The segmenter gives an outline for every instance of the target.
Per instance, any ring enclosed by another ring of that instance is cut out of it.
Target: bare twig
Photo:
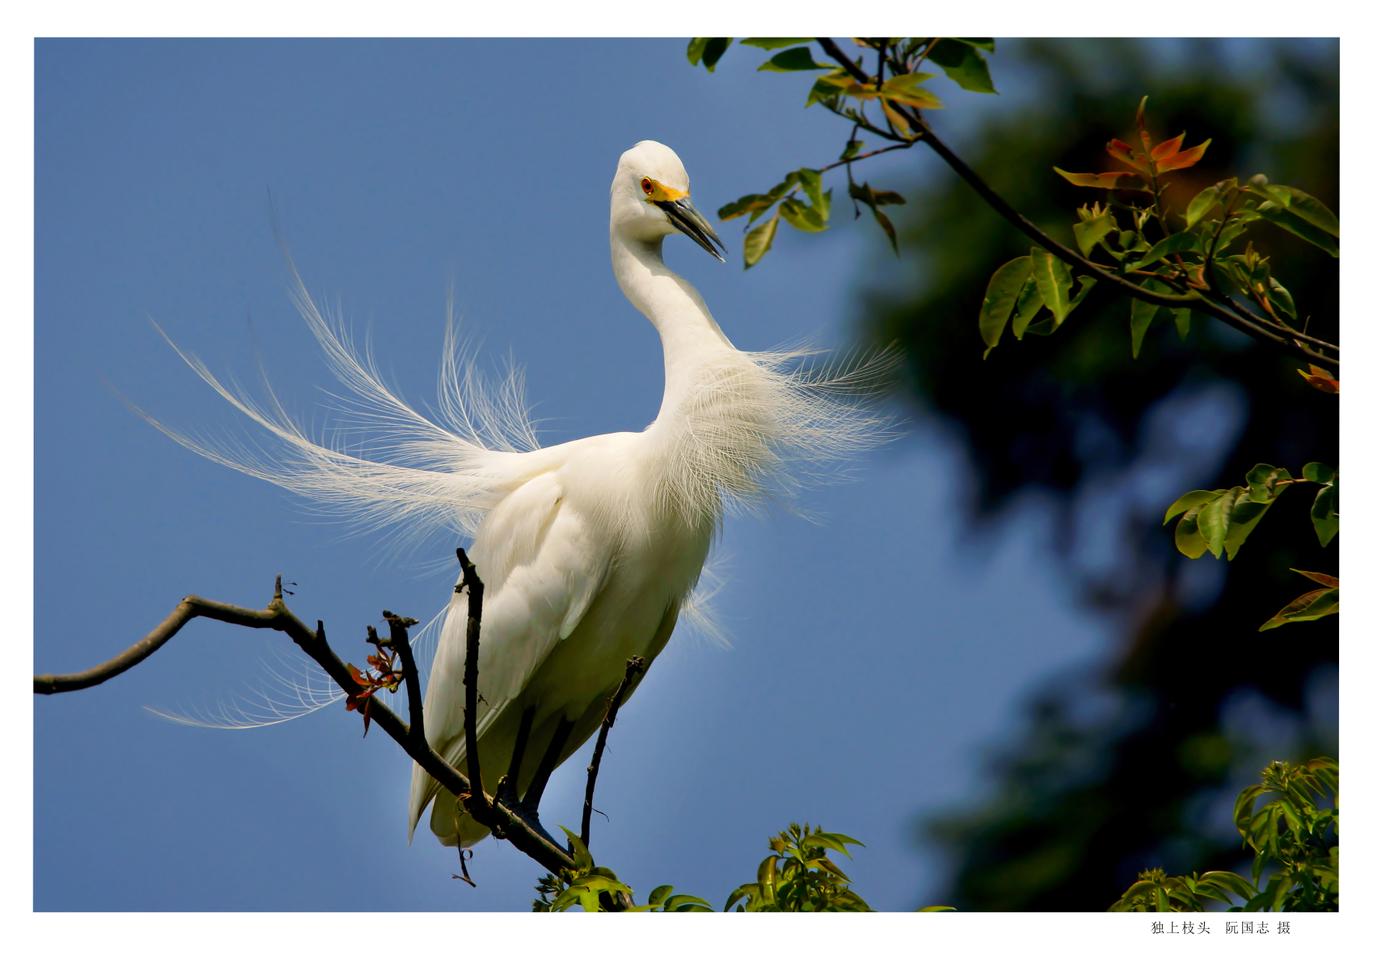
[[[34,693],[51,694],[93,687],[134,667],[174,637],[191,619],[201,617],[243,627],[269,629],[285,633],[303,652],[319,665],[348,697],[357,697],[363,689],[328,644],[322,621],[312,630],[283,603],[281,578],[277,577],[273,597],[265,608],[257,610],[193,596],[185,597],[159,625],[133,646],[106,662],[76,674],[34,676]],[[421,767],[453,795],[470,802],[471,783],[429,745],[419,728],[414,730],[385,704],[372,705],[371,718]],[[486,817],[512,844],[555,875],[573,866],[574,861],[565,849],[506,806],[483,799]],[[418,699],[418,682],[407,685],[414,711],[419,712],[422,725],[422,706]],[[407,676],[413,671],[413,655],[402,654]],[[400,637],[409,653],[408,637],[402,624],[399,637],[393,624],[393,638]]]
[[[1019,231],[1073,267],[1097,280],[1106,282],[1143,302],[1170,308],[1196,308],[1231,327],[1276,344],[1286,353],[1298,358],[1338,367],[1339,361],[1313,347],[1309,338],[1282,330],[1274,330],[1265,323],[1255,322],[1195,289],[1185,293],[1158,293],[1135,284],[1099,266],[1055,240],[1001,197],[970,167],[934,134],[917,111],[897,102],[892,108],[904,118],[937,155],[995,211]],[[839,63],[850,76],[861,83],[869,83],[870,77],[830,38],[818,38],[821,48]]]
[[[581,837],[583,844],[589,846],[591,813],[593,809],[594,791],[609,732],[614,725],[618,711],[632,685],[642,674],[646,666],[645,660],[640,656],[633,656],[627,660],[625,674],[616,690],[608,701],[606,712],[597,739],[591,761],[587,769],[588,776],[584,801],[581,826]]]
[[[463,717],[468,774],[473,793],[466,802],[475,819],[491,827],[495,834],[499,828],[487,822],[495,812],[487,810],[487,800],[482,783],[477,740],[478,669],[480,632],[484,595],[484,584],[463,548],[459,547],[456,551],[463,577],[454,591],[466,589],[468,600],[464,677],[463,681],[465,693]]]

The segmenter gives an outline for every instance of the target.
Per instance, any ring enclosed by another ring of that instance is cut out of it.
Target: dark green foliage
[[[865,901],[849,887],[849,878],[828,855],[829,850],[849,857],[848,844],[861,846],[861,842],[849,836],[793,824],[770,840],[771,853],[758,866],[757,881],[738,887],[723,905],[726,911],[870,911]],[[661,885],[651,890],[646,904],[636,905],[631,890],[609,868],[597,867],[579,838],[565,830],[577,867],[559,877],[549,874],[539,880],[533,910],[537,912],[566,911],[578,905],[587,911],[621,910],[633,912],[711,912],[710,903],[698,897],[675,893],[672,885]]]
[[[1276,760],[1263,770],[1260,783],[1245,788],[1236,800],[1233,822],[1246,848],[1254,854],[1248,878],[1230,871],[1213,871],[1185,876],[1169,876],[1159,867],[1142,872],[1135,883],[1110,907],[1111,911],[1331,911],[1338,911],[1338,764],[1332,759],[1320,757],[1299,766]]]

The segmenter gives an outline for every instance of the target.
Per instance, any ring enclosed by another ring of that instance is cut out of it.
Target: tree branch
[[[186,597],[145,637],[112,659],[77,674],[33,676],[35,694],[52,694],[90,688],[125,672],[161,648],[191,620],[199,617],[245,627],[282,631],[351,698],[363,690],[327,642],[322,620],[312,630],[283,603],[281,578],[277,577],[273,597],[265,608],[256,610],[193,596]],[[416,762],[445,789],[474,807],[471,783],[429,745],[423,734],[423,715],[417,674],[403,619],[385,612],[392,629],[392,643],[403,660],[414,729],[383,703],[372,704],[370,717]],[[575,865],[569,853],[508,808],[483,797],[482,802],[489,824],[522,852],[555,875]]]
[[[992,189],[982,178],[932,132],[919,113],[898,102],[891,106],[920,136],[918,140],[927,143],[936,154],[995,211],[1020,232],[1083,273],[1113,286],[1141,301],[1169,308],[1196,308],[1220,321],[1252,336],[1274,342],[1288,355],[1337,367],[1340,362],[1314,348],[1311,341],[1300,334],[1273,329],[1250,320],[1196,290],[1183,294],[1158,293],[1135,284],[1097,265],[1054,239],[1023,215]],[[839,63],[850,76],[861,83],[868,83],[872,79],[830,38],[818,38],[821,48]]]
[[[588,775],[581,822],[581,837],[583,844],[589,847],[591,818],[595,787],[609,732],[614,725],[618,711],[634,681],[643,673],[647,663],[642,657],[635,655],[627,660],[625,674],[616,690],[607,703],[607,710],[598,734],[592,758],[587,770]]]

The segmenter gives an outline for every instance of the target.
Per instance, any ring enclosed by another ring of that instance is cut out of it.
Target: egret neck
[[[737,352],[711,314],[703,299],[694,287],[667,267],[662,258],[663,239],[647,240],[627,238],[611,230],[611,262],[616,279],[625,297],[658,329],[664,352],[664,393],[658,419],[663,420],[677,410],[695,386],[697,372],[725,355]]]

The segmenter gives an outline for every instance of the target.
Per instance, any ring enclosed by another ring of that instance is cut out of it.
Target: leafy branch
[[[1275,761],[1262,771],[1260,782],[1245,788],[1237,797],[1232,819],[1245,847],[1255,853],[1249,878],[1231,871],[1213,871],[1172,877],[1159,868],[1143,871],[1109,911],[1201,912],[1217,901],[1228,911],[1338,911],[1339,847],[1338,764],[1330,758],[1320,757],[1301,765]]]
[[[1338,344],[1310,335],[1299,321],[1291,295],[1273,276],[1268,260],[1248,244],[1242,253],[1232,249],[1253,221],[1264,220],[1338,257],[1338,219],[1318,201],[1295,188],[1270,184],[1260,175],[1241,187],[1234,178],[1202,190],[1187,207],[1186,225],[1170,227],[1160,176],[1196,165],[1210,141],[1185,149],[1181,135],[1155,143],[1143,123],[1143,100],[1136,117],[1140,150],[1115,138],[1106,149],[1127,168],[1095,175],[1058,172],[1078,186],[1111,191],[1107,204],[1079,210],[1080,222],[1074,229],[1081,252],[1063,245],[1009,204],[931,130],[922,113],[944,105],[924,84],[934,76],[918,69],[929,61],[965,90],[995,94],[984,54],[995,50],[991,40],[963,38],[854,38],[856,46],[871,52],[875,74],[863,69],[864,53],[853,59],[831,38],[745,38],[743,45],[778,51],[758,69],[766,71],[826,71],[813,82],[805,106],[817,104],[851,122],[854,128],[837,162],[793,171],[768,192],[745,196],[719,209],[722,221],[746,215],[745,269],[755,264],[771,249],[781,219],[802,232],[824,231],[829,225],[829,195],[820,182],[823,173],[844,166],[854,206],[866,205],[895,248],[897,233],[881,207],[905,202],[897,193],[877,190],[853,178],[852,165],[882,153],[925,143],[999,215],[1034,243],[1029,253],[993,274],[978,326],[990,351],[997,345],[1009,321],[1014,335],[1053,333],[1099,282],[1132,297],[1130,323],[1135,354],[1159,307],[1170,310],[1180,335],[1186,336],[1194,309],[1300,359],[1337,367]],[[712,70],[730,46],[729,38],[696,38],[688,45],[688,60]],[[892,143],[868,152],[856,135],[860,130]],[[1116,192],[1136,192],[1141,200],[1121,202]],[[810,50],[812,42],[831,60],[817,61]],[[1098,246],[1111,262],[1093,261],[1092,250]]]
[[[722,908],[731,912],[870,911],[870,907],[851,887],[849,877],[827,853],[831,850],[850,858],[848,845],[863,845],[853,837],[793,823],[769,841],[770,852],[759,865],[755,880],[732,891]],[[623,910],[634,912],[708,912],[714,909],[701,897],[676,893],[673,885],[660,885],[651,891],[645,904],[635,904],[632,889],[620,880],[613,870],[596,865],[584,842],[568,831],[577,865],[558,876],[548,875],[539,880],[533,910],[540,912],[567,911],[576,906],[591,912],[607,910],[607,902],[618,902]],[[931,908],[925,910],[951,910],[947,908]]]

